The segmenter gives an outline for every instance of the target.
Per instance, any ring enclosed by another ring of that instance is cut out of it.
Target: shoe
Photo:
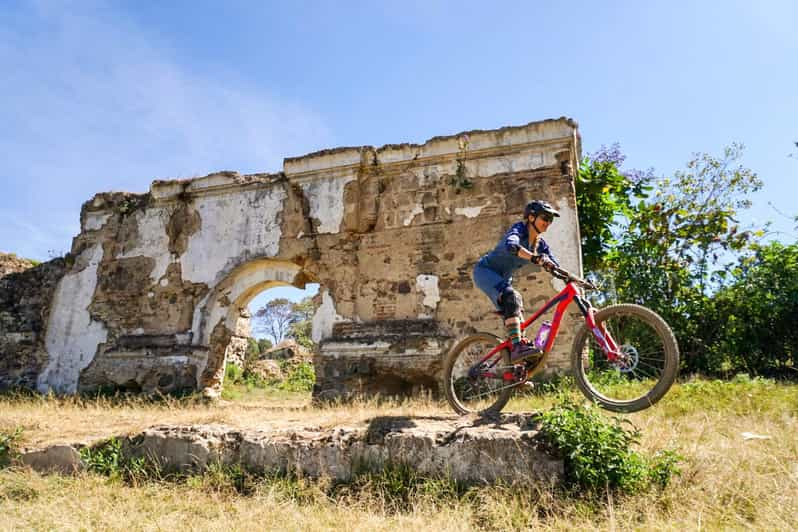
[[[513,363],[531,356],[537,355],[541,354],[541,350],[537,348],[533,345],[522,341],[519,343],[514,345],[510,353],[510,362]]]

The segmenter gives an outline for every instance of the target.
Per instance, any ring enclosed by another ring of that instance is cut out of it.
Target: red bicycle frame
[[[551,327],[546,343],[543,349],[544,361],[551,350],[560,327],[561,321],[566,309],[572,301],[576,301],[578,306],[584,317],[588,327],[593,333],[610,361],[616,360],[620,354],[616,343],[604,328],[597,325],[594,318],[595,311],[590,302],[580,296],[573,280],[569,279],[564,289],[555,296],[536,312],[521,324],[521,331],[525,330],[542,315],[556,305]],[[471,368],[479,367],[502,350],[511,348],[511,340],[506,340],[494,348]],[[498,356],[487,368],[492,368],[500,361]],[[484,376],[500,377],[494,373],[489,373]],[[540,362],[532,371],[542,366]]]

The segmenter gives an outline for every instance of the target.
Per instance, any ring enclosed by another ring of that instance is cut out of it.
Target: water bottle
[[[543,321],[539,329],[535,338],[534,343],[535,347],[542,351],[546,344],[549,334],[551,327],[551,322],[547,321]]]

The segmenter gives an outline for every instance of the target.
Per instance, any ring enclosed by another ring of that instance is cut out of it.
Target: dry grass
[[[378,400],[363,400],[348,404],[329,405],[322,408],[312,405],[309,393],[256,389],[248,393],[241,387],[238,400],[209,403],[197,398],[176,399],[167,397],[156,400],[133,397],[116,398],[99,396],[94,398],[44,396],[32,397],[25,395],[0,397],[0,431],[23,427],[21,444],[25,447],[40,447],[57,443],[86,443],[111,437],[136,433],[154,425],[165,424],[198,424],[221,423],[245,429],[284,429],[310,427],[324,428],[339,425],[357,425],[379,415],[403,415],[452,414],[439,403],[426,398],[410,401]]]
[[[253,493],[246,495],[222,487],[205,477],[178,482],[151,482],[135,487],[90,474],[72,478],[47,476],[12,468],[0,472],[0,529],[116,529],[145,530],[178,529],[383,530],[410,529],[463,530],[479,528],[567,530],[624,530],[729,529],[798,530],[798,386],[745,380],[726,384],[704,381],[678,386],[655,408],[628,417],[642,430],[641,450],[648,453],[674,447],[685,457],[681,473],[666,490],[632,497],[617,493],[590,498],[567,496],[557,489],[528,487],[475,487],[462,496],[440,498],[433,492],[414,497],[409,506],[397,512],[377,488],[354,491],[344,496],[333,496],[323,483],[273,479],[258,480]],[[427,415],[447,413],[445,406],[430,400],[403,402],[366,402],[320,409],[310,407],[306,395],[276,395],[212,406],[186,400],[161,402],[60,399],[0,399],[0,427],[24,426],[26,442],[65,441],[135,431],[152,424],[221,422],[244,427],[356,424],[378,415]],[[512,400],[509,410],[541,409],[554,400],[550,397],[530,396]],[[744,432],[765,435],[770,439],[745,439]]]

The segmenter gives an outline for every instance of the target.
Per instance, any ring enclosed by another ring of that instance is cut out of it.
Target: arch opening
[[[319,288],[318,283],[307,283],[304,289],[286,285],[272,285],[255,294],[241,311],[237,326],[225,352],[225,373],[222,385],[222,397],[228,399],[252,399],[276,393],[295,393],[309,396],[315,383],[314,358],[316,346],[312,339],[313,316],[320,305]]]
[[[206,396],[217,397],[221,396],[226,367],[233,366],[234,377],[239,378],[246,368],[248,352],[257,350],[258,356],[265,343],[257,344],[257,337],[253,336],[252,319],[260,308],[251,308],[280,297],[292,303],[297,302],[303,297],[314,297],[318,292],[319,286],[314,275],[292,262],[260,259],[243,264],[234,270],[214,288],[197,308],[194,315],[193,342],[198,345],[207,347],[207,360],[198,373],[198,386]],[[306,350],[309,354],[307,363],[311,364],[312,350]]]

